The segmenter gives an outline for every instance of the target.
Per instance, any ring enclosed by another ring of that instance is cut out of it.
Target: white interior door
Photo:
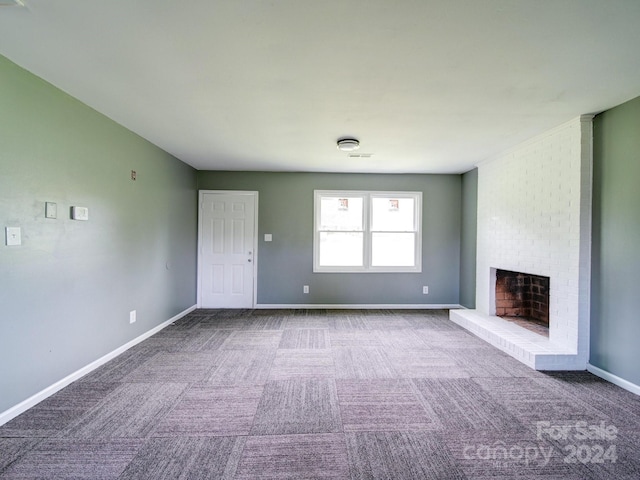
[[[199,274],[199,301],[201,308],[252,308],[254,304],[254,289],[256,228],[257,192],[212,192],[202,191],[200,195]]]

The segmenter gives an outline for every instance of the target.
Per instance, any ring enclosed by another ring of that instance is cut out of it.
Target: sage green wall
[[[640,386],[640,349],[637,344],[640,337],[640,316],[638,312],[638,299],[640,280],[640,189],[637,184],[640,179],[640,97],[598,115],[594,121],[594,167],[591,320],[591,364]]]
[[[477,203],[478,181],[478,170],[474,169],[462,175],[462,214],[460,266],[460,304],[467,308],[474,309],[476,302],[476,255],[477,233]]]
[[[199,171],[197,188],[207,190],[250,190],[259,192],[258,304],[459,304],[459,293],[461,208],[461,175],[390,175],[366,174],[281,173]],[[385,190],[423,191],[423,273],[343,274],[313,273],[313,194],[315,189]],[[273,242],[263,242],[265,232],[273,234]],[[429,295],[422,295],[422,285],[429,285]],[[310,294],[302,294],[303,285],[310,285]]]
[[[196,304],[197,195],[195,170],[93,110],[0,56],[0,226],[2,230],[0,257],[0,413]],[[22,227],[23,246],[5,247],[3,229],[7,226]],[[70,221],[69,210],[72,205],[89,207],[89,221]],[[58,219],[45,219],[45,201],[57,202]],[[137,310],[137,322],[129,325],[129,310]],[[138,181],[130,181],[130,170],[137,170]]]

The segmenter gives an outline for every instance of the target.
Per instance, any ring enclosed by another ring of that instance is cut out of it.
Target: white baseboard
[[[195,305],[181,312],[173,317],[100,358],[83,367],[67,376],[5,411],[0,413],[0,426],[4,424],[47,398],[60,390],[75,381],[116,357],[132,347],[145,340],[174,322],[196,309]]]
[[[350,309],[389,309],[393,310],[438,309],[458,309],[465,308],[458,304],[258,304],[253,308],[258,309],[331,309],[335,310]]]
[[[590,364],[587,364],[587,371],[616,385],[637,395],[640,395],[640,386],[626,380],[611,373],[594,366]]]

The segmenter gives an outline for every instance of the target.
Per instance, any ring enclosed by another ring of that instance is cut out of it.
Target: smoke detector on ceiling
[[[357,139],[349,137],[338,139],[337,144],[337,148],[342,151],[349,152],[359,149],[359,142]]]

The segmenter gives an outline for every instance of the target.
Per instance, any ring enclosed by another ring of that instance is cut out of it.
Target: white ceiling
[[[24,0],[25,7],[0,7],[0,53],[198,169],[286,171],[458,173],[471,169],[475,163],[581,114],[596,113],[640,95],[640,0],[313,0]],[[359,153],[374,153],[372,159],[349,158],[334,147],[338,137],[351,135],[362,141]]]

